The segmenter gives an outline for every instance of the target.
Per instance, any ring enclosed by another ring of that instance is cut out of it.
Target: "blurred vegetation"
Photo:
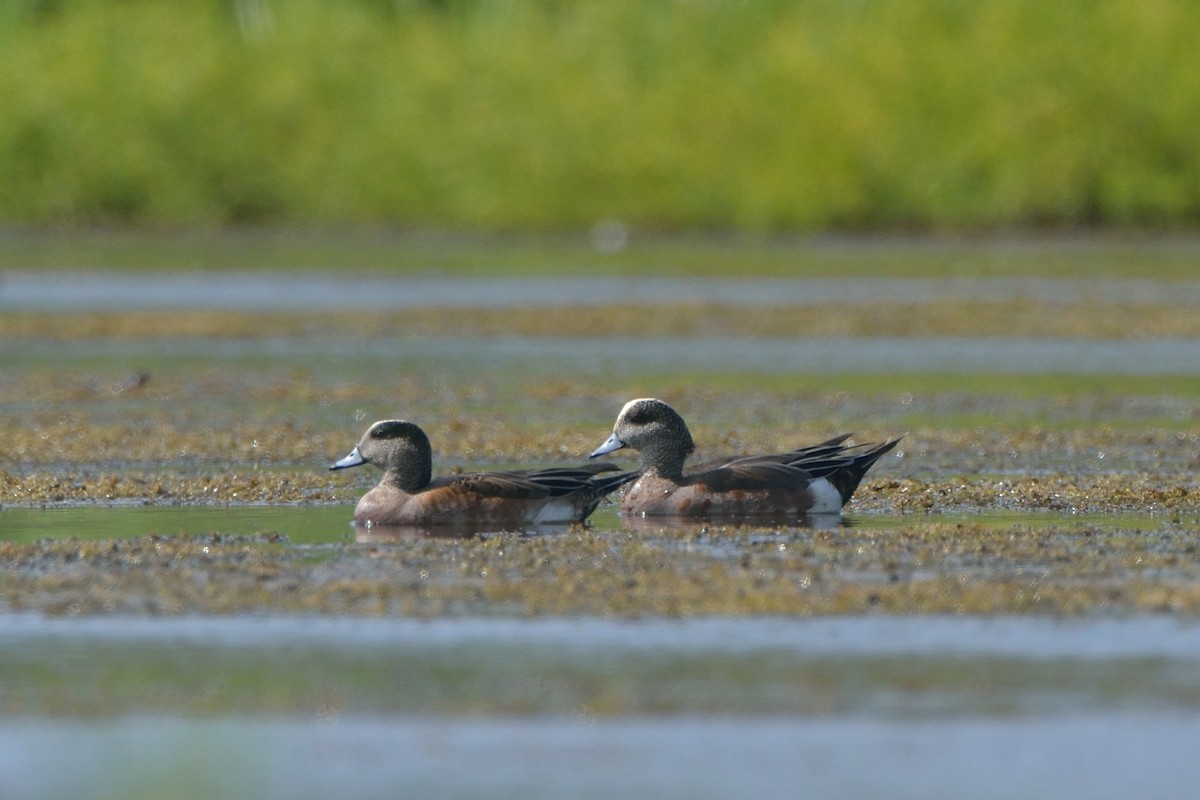
[[[859,1],[609,0],[556,1],[312,0],[8,0],[0,5],[0,220],[12,223],[83,225],[376,224],[475,230],[567,231],[615,219],[639,229],[772,231],[956,229],[1077,226],[1188,228],[1200,221],[1200,3],[1189,0],[994,0]]]

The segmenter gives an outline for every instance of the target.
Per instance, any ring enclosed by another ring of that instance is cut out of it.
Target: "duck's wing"
[[[768,458],[760,459],[744,458],[731,463],[704,470],[685,473],[684,483],[703,486],[709,491],[716,492],[778,490],[803,488],[815,477],[812,473],[792,465]]]
[[[579,492],[595,493],[596,498],[601,498],[638,476],[640,471],[621,472],[617,474],[599,477],[600,473],[617,472],[619,468],[614,464],[602,462],[570,467],[551,468],[521,473],[538,484],[547,488],[551,496],[557,497]]]
[[[610,463],[584,464],[578,467],[559,467],[535,470],[479,473],[448,477],[435,482],[484,497],[518,499],[535,499],[559,497],[579,492],[602,496],[632,479],[638,473],[623,473],[619,476],[606,476],[597,480],[597,474],[617,471],[618,467]]]
[[[788,464],[804,460],[838,455],[847,449],[843,444],[852,434],[846,433],[817,444],[804,447],[785,453],[727,457],[706,462],[697,465],[690,471],[701,472],[724,466],[730,466],[742,463],[776,462]]]
[[[471,494],[479,497],[534,500],[547,498],[552,496],[551,488],[533,479],[527,474],[519,472],[490,472],[451,476],[436,480],[430,484],[430,488],[444,488],[451,491]]]
[[[714,491],[778,489],[795,489],[805,486],[813,480],[833,475],[854,465],[860,446],[847,446],[843,444],[852,434],[846,433],[819,443],[784,453],[735,457],[702,465],[684,473],[689,483],[701,483]]]

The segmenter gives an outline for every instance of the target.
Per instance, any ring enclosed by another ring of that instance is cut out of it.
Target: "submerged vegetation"
[[[567,230],[615,219],[638,228],[764,231],[1108,225],[1193,226],[1200,217],[1200,156],[1193,127],[1200,110],[1200,12],[1194,4],[1016,0],[849,3],[609,1],[570,3],[209,0],[194,3],[21,0],[0,7],[0,71],[20,78],[0,85],[0,220],[29,223],[176,225],[282,222],[371,223],[476,230]]]

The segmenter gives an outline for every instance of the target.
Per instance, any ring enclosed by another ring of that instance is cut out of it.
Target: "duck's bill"
[[[366,463],[357,445],[350,453],[330,466],[330,470],[336,470],[360,465]]]
[[[626,446],[624,442],[619,439],[614,432],[606,441],[590,454],[589,458],[595,458],[622,448]]]

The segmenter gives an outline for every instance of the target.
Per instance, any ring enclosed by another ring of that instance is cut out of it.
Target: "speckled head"
[[[660,400],[652,398],[641,398],[628,401],[618,416],[611,437],[590,455],[596,457],[623,447],[629,447],[640,452],[646,471],[668,478],[680,478],[685,459],[694,451],[694,443],[684,420],[671,406]]]
[[[421,428],[414,423],[403,420],[383,420],[375,423],[369,428],[351,453],[333,464],[330,469],[341,469],[365,463],[373,463],[385,470],[384,481],[393,483],[405,491],[415,491],[427,485],[432,478],[432,451],[428,437]]]

